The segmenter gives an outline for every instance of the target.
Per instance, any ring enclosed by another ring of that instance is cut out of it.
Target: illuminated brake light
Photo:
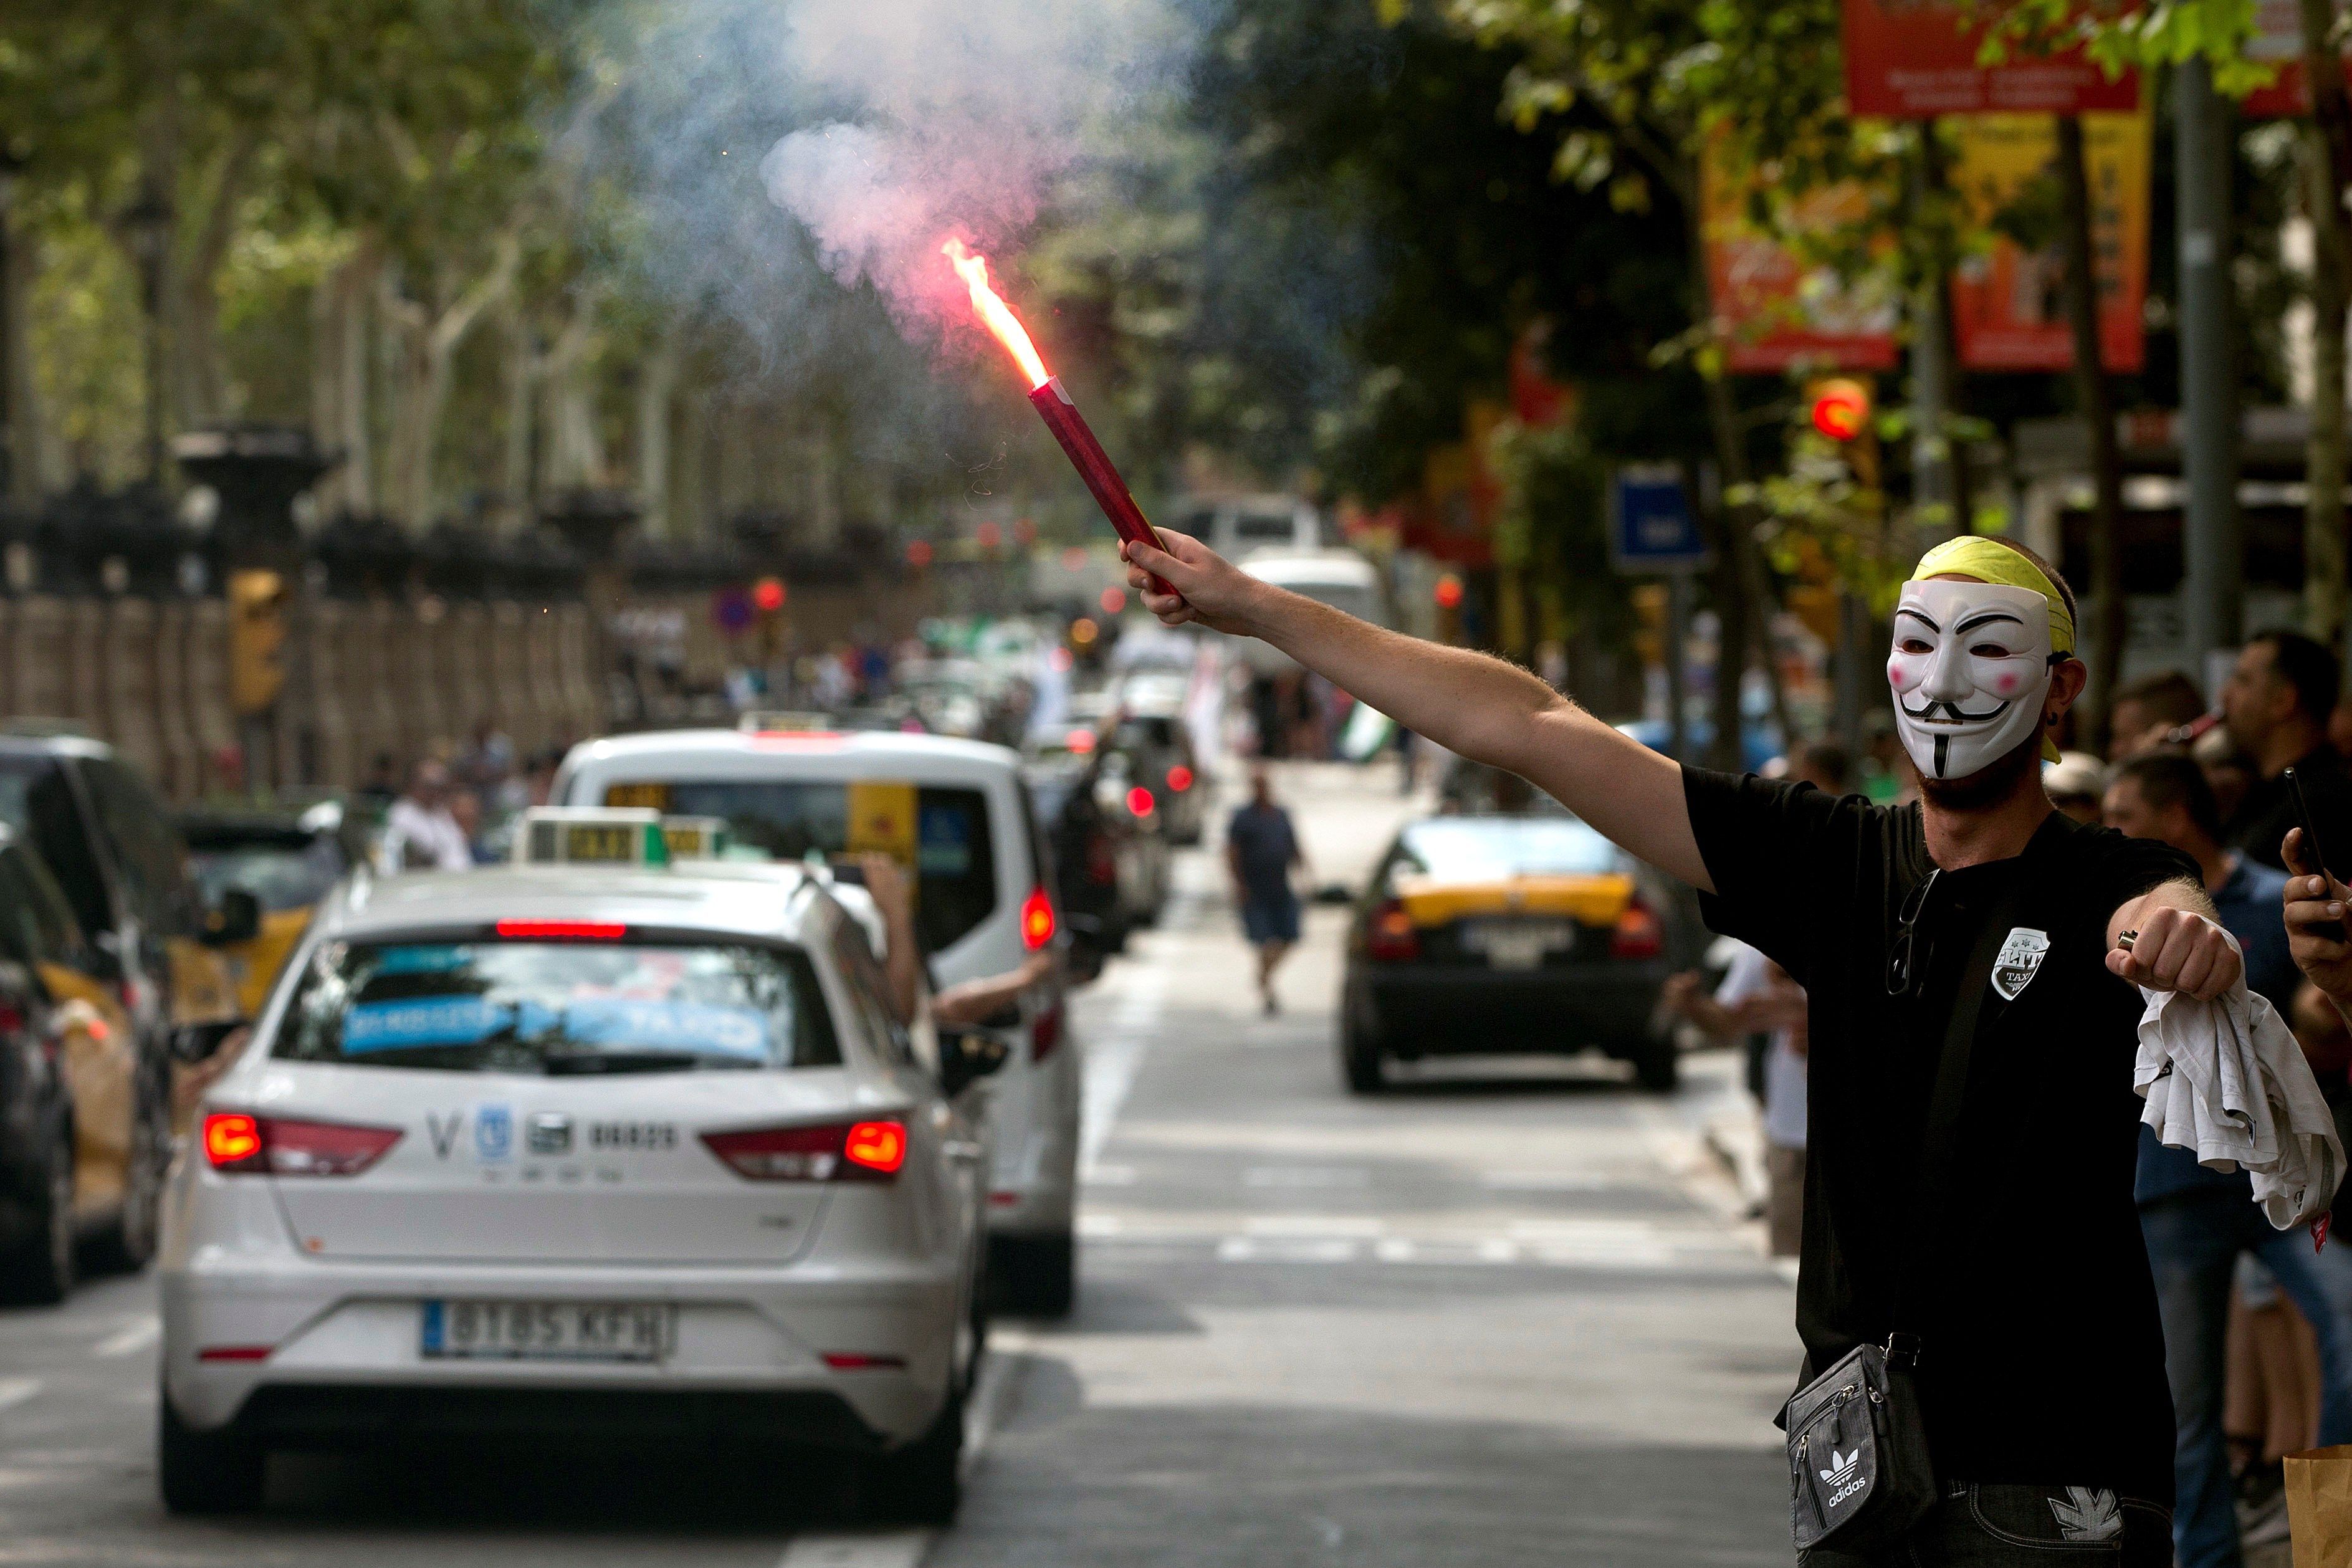
[[[242,1112],[215,1112],[205,1115],[200,1138],[208,1164],[224,1174],[263,1173],[282,1176],[353,1176],[372,1167],[404,1136],[398,1128],[259,1117]]]
[[[1173,792],[1180,794],[1189,790],[1193,784],[1195,775],[1190,768],[1181,763],[1171,766],[1166,774],[1167,786]]]
[[[213,1113],[204,1118],[202,1142],[208,1162],[217,1170],[262,1169],[263,1144],[257,1118],[246,1113]]]
[[[903,1370],[907,1364],[905,1358],[894,1355],[855,1352],[827,1352],[821,1357],[828,1368],[837,1371],[869,1370]]]
[[[1044,888],[1038,887],[1024,901],[1020,910],[1020,929],[1024,948],[1030,951],[1041,950],[1053,940],[1056,928],[1055,913],[1049,896]]]
[[[1126,797],[1128,807],[1131,814],[1139,817],[1150,816],[1156,806],[1156,801],[1151,792],[1146,786],[1137,785],[1130,788]]]
[[[1092,731],[1084,729],[1074,729],[1066,735],[1065,743],[1067,750],[1076,755],[1088,755],[1096,749],[1097,738]]]
[[[204,1347],[198,1351],[197,1358],[200,1362],[214,1363],[256,1363],[266,1361],[273,1352],[274,1347],[236,1345]]]
[[[701,1142],[740,1175],[749,1180],[808,1182],[889,1180],[903,1166],[908,1148],[904,1126],[897,1121],[876,1121],[753,1129],[701,1133]]]
[[[618,941],[627,936],[628,927],[624,922],[567,920],[510,920],[497,921],[494,929],[499,937],[509,940],[594,941]]]
[[[1657,915],[1646,906],[1637,900],[1629,904],[1620,916],[1612,931],[1610,952],[1613,959],[1647,959],[1662,955],[1664,947],[1663,923]]]
[[[1391,962],[1411,961],[1420,957],[1421,947],[1419,931],[1408,912],[1397,900],[1388,900],[1373,912],[1368,927],[1367,955],[1376,960]]]
[[[851,1164],[887,1175],[895,1173],[903,1166],[908,1151],[906,1129],[898,1121],[879,1121],[856,1123],[849,1130],[844,1144],[844,1156]]]

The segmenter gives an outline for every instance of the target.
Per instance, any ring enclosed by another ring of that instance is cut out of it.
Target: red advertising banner
[[[1823,369],[1886,370],[1896,364],[1896,302],[1887,288],[1848,285],[1832,268],[1809,268],[1786,245],[1748,220],[1745,198],[1761,175],[1727,169],[1712,142],[1702,166],[1702,215],[1707,285],[1717,331],[1726,345],[1727,369],[1740,374],[1778,373],[1801,365]],[[1866,192],[1851,183],[1812,190],[1795,198],[1789,217],[1794,226],[1827,228],[1858,220],[1869,211]]]
[[[2255,30],[2243,53],[2249,61],[2273,66],[2277,72],[2271,85],[2252,90],[2240,103],[2241,113],[2249,118],[2270,119],[2301,116],[2310,111],[2297,0],[2255,0]]]
[[[2014,51],[2005,63],[1989,68],[1977,63],[1986,26],[1968,24],[1960,6],[1947,0],[1843,0],[1843,23],[1846,89],[1850,112],[1856,116],[1908,119],[1991,112],[2075,113],[2132,110],[2139,104],[2138,77],[2131,71],[2112,81],[2078,48],[2050,56],[2029,56]]]
[[[1960,122],[1959,153],[1950,177],[1979,222],[1996,230],[1990,248],[1963,259],[1950,281],[1954,336],[1961,364],[1980,371],[2063,371],[2073,366],[2072,337],[2063,305],[2064,262],[2053,224],[2045,242],[2030,248],[2001,230],[2000,215],[2020,208],[2054,211],[2056,135],[2053,119],[2039,114],[1972,117]],[[2084,157],[2091,195],[2094,263],[2102,363],[2111,372],[2135,372],[2142,368],[2150,216],[2151,124],[2148,112],[2084,115]]]

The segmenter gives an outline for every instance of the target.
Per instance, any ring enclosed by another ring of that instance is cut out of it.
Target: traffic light
[[[1822,435],[1840,443],[1851,443],[1868,432],[1873,408],[1872,394],[1868,384],[1857,379],[1840,377],[1815,382],[1808,390],[1811,425]]]
[[[772,616],[782,611],[788,596],[785,584],[778,578],[771,576],[760,579],[754,585],[752,592],[754,605],[760,612]]]
[[[285,685],[284,646],[287,637],[285,582],[278,573],[262,570],[242,570],[232,573],[227,583],[230,615],[230,683],[232,705],[240,715],[250,716],[267,712],[277,700]]]

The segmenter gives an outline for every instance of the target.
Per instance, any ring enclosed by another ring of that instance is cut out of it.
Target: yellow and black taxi
[[[221,947],[251,939],[259,926],[258,904],[249,893],[234,889],[207,905],[189,873],[186,846],[170,816],[142,779],[106,746],[78,735],[0,733],[0,825],[45,868],[68,921],[58,921],[55,901],[17,888],[0,888],[0,923],[74,931],[26,962],[37,971],[67,1028],[58,1044],[68,1100],[76,1228],[115,1265],[137,1268],[155,1250],[162,1180],[171,1153],[173,1061],[200,1058],[243,1015]]]
[[[185,813],[178,819],[199,895],[207,907],[217,907],[224,897],[237,890],[251,894],[258,904],[258,925],[249,939],[220,944],[218,950],[237,993],[241,1015],[256,1017],[286,959],[308,926],[313,910],[336,883],[364,859],[364,847],[348,824],[341,801],[322,801],[298,813],[209,809]]]
[[[1678,1079],[1675,1042],[1653,1026],[1661,990],[1674,965],[1673,897],[1664,879],[1565,812],[1441,816],[1413,821],[1398,833],[1356,906],[1345,953],[1340,1009],[1340,1056],[1345,1081],[1358,1093],[1383,1088],[1388,1064],[1447,1055],[1599,1053],[1630,1063],[1644,1089],[1669,1091]]]

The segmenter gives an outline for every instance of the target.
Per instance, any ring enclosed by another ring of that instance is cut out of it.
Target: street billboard
[[[1950,283],[1953,328],[1959,362],[1967,369],[1997,372],[2063,372],[2074,363],[2066,313],[2054,121],[2044,114],[1970,115],[1956,121],[1959,150],[1949,177],[1993,238],[1988,248],[1963,258]],[[2112,373],[2142,369],[2150,217],[2151,123],[2147,110],[2083,115],[2102,363]]]
[[[1978,63],[1986,24],[1969,19],[1960,5],[1940,0],[1843,0],[1843,32],[1848,110],[1857,117],[1911,119],[1995,112],[2075,113],[2131,110],[2140,102],[2137,73],[2127,72],[2113,81],[2077,47],[2043,57],[2012,49],[2007,61],[1990,67]]]
[[[2242,115],[2254,119],[2291,118],[2310,112],[2298,0],[2254,0],[2254,32],[2242,53],[2247,61],[2272,67],[2275,72],[2272,82],[2249,93],[2239,105]]]
[[[1747,199],[1764,176],[1760,171],[1732,168],[1719,141],[1710,142],[1702,171],[1702,211],[1707,285],[1717,334],[1726,346],[1727,370],[1743,374],[1782,372],[1801,364],[1821,369],[1887,370],[1896,363],[1897,300],[1890,288],[1848,283],[1832,266],[1810,266],[1776,236],[1752,221]],[[1858,184],[1842,182],[1795,196],[1784,221],[1792,229],[1829,230],[1863,220],[1869,215],[1868,195]]]

